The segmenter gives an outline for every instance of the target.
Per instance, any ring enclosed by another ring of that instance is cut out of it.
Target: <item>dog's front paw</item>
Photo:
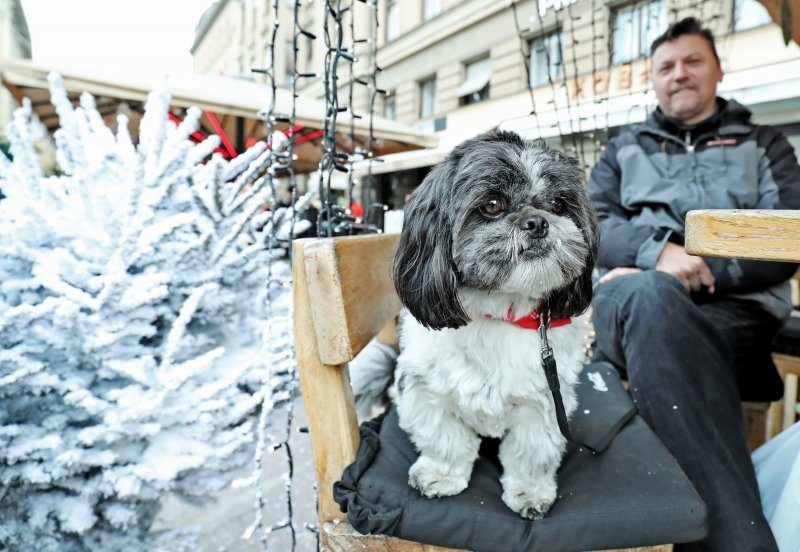
[[[463,491],[468,485],[470,470],[438,461],[426,456],[422,456],[409,468],[409,485],[417,489],[424,495],[430,498],[456,495]]]
[[[504,491],[502,497],[506,505],[523,517],[529,519],[542,519],[556,499],[557,489],[555,479],[548,479],[532,482],[513,479],[508,478],[502,481]]]

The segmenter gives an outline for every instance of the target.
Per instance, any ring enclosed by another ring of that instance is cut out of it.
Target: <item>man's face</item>
[[[665,42],[658,47],[652,57],[652,81],[660,108],[666,116],[685,124],[692,124],[703,120],[714,113],[716,106],[716,88],[723,75],[720,65],[713,53],[711,46],[705,38],[695,35],[683,35],[671,41]]]

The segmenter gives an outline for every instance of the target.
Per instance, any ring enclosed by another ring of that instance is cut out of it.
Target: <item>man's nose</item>
[[[678,63],[674,66],[673,73],[673,78],[676,80],[684,80],[688,78],[688,74],[687,67],[682,63]]]

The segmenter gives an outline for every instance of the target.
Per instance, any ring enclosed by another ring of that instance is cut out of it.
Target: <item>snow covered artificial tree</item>
[[[200,498],[227,485],[256,454],[254,432],[262,403],[271,405],[275,377],[294,378],[289,325],[291,298],[286,288],[291,272],[274,240],[305,229],[284,210],[255,225],[272,195],[270,164],[273,152],[261,142],[230,162],[211,154],[219,143],[215,135],[196,145],[188,137],[197,127],[201,111],[191,108],[180,126],[167,121],[168,94],[151,92],[141,124],[138,145],[132,143],[126,118],[120,115],[116,134],[105,125],[90,95],[84,94],[74,109],[57,75],[50,75],[51,94],[61,122],[55,135],[58,175],[45,177],[33,144],[30,104],[20,107],[8,128],[13,162],[0,153],[0,257],[0,548],[44,550],[137,550],[154,537],[147,532],[165,492]]]

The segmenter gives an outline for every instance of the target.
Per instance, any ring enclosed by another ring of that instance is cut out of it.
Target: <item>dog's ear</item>
[[[578,223],[583,233],[588,249],[583,272],[574,280],[565,286],[550,293],[545,302],[549,309],[551,318],[569,318],[583,313],[589,306],[592,300],[593,290],[592,274],[596,258],[599,238],[596,214],[588,197],[582,202],[585,207],[578,216]]]
[[[451,155],[448,159],[433,168],[413,194],[405,206],[403,227],[395,254],[393,269],[393,281],[400,300],[409,311],[423,326],[436,330],[444,328],[455,328],[465,325],[469,320],[458,297],[458,279],[452,259],[452,224],[449,218],[453,212],[451,202],[453,181],[457,158]]]

